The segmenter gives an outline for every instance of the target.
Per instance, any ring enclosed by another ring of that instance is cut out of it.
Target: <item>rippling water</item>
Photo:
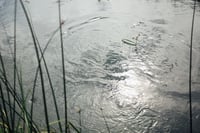
[[[189,52],[190,35],[193,1],[184,0],[101,0],[67,0],[62,2],[62,11],[64,46],[66,66],[66,77],[69,119],[79,127],[79,118],[81,121],[82,131],[86,133],[107,132],[108,127],[112,133],[155,133],[159,132],[180,133],[185,133],[189,132],[189,106],[188,102]],[[58,29],[58,12],[57,5],[55,0],[36,0],[32,1],[25,1],[31,15],[34,27],[40,43],[43,48],[50,38],[52,39],[46,50],[45,56],[50,70],[59,104],[60,113],[64,116],[62,111],[64,107],[62,84],[62,76],[60,48]],[[31,88],[36,66],[36,59],[30,33],[21,7],[18,4],[17,23],[17,43],[18,63],[23,71],[23,77],[26,88]],[[193,101],[193,120],[194,124],[193,129],[195,133],[200,132],[200,68],[200,28],[200,9],[198,5],[197,8],[194,36],[193,59],[192,95]],[[11,71],[10,63],[8,62],[12,59],[13,33],[13,0],[0,0],[0,49],[7,63],[7,69]],[[44,120],[41,92],[37,88],[35,99],[35,120],[43,126]],[[52,100],[51,92],[46,85],[50,121],[54,121],[56,118]],[[132,46],[122,42],[123,39],[127,39],[135,41],[137,46]]]

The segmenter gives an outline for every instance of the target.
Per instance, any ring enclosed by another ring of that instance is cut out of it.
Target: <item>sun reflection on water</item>
[[[126,106],[130,104],[135,104],[139,102],[144,102],[145,98],[150,97],[147,95],[151,95],[149,89],[149,88],[153,86],[151,86],[151,82],[146,78],[142,76],[137,74],[134,70],[130,70],[128,71],[123,73],[123,77],[124,76],[127,78],[124,80],[120,80],[117,84],[117,98],[116,96],[119,106]]]

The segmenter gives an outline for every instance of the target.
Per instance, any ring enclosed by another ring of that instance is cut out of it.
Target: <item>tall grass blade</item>
[[[3,89],[0,81],[0,90],[1,96],[3,107],[3,109],[5,113],[6,123],[4,119],[5,118],[2,119],[4,122],[5,123],[8,125],[8,131],[11,131],[9,124],[9,120],[7,112],[7,109],[4,101],[5,101],[3,93]],[[3,115],[1,116],[3,117]],[[2,112],[2,114],[3,114],[3,113]]]
[[[192,53],[193,41],[194,25],[195,17],[196,5],[197,1],[195,0],[194,3],[193,12],[192,21],[191,32],[190,47],[190,55],[189,70],[189,104],[190,120],[190,133],[194,132],[193,131],[193,127],[192,114]]]
[[[14,9],[14,82],[13,86],[14,86],[14,98],[15,96],[16,94],[16,53],[17,55],[16,50],[16,34],[17,36],[16,31],[16,25],[17,11],[17,0],[15,0]],[[15,113],[13,110],[13,116],[12,127],[14,130],[15,126]],[[15,98],[14,99],[13,103],[13,107],[15,111]]]
[[[66,87],[65,72],[65,65],[64,54],[63,39],[62,27],[61,12],[61,4],[60,0],[58,0],[58,5],[59,21],[60,37],[61,46],[61,50],[62,66],[63,81],[64,97],[64,104],[65,120],[65,132],[68,133],[68,120],[67,105],[67,101],[68,103],[66,94],[67,93],[66,91]]]
[[[27,120],[25,119],[27,114],[23,111],[26,110],[26,100],[24,94],[23,82],[22,75],[22,69],[20,69],[20,73],[19,77],[21,78],[18,78],[19,82],[20,90],[21,94],[20,92],[21,96],[21,102],[23,110],[22,109],[23,113],[22,111],[24,119]],[[25,124],[29,124],[28,123],[26,120],[23,124],[23,132],[25,129]]]
[[[70,121],[69,124],[77,133],[81,133]]]
[[[52,34],[46,44],[41,54],[40,61],[41,63],[41,61],[44,56],[45,52],[49,45],[55,35],[59,30],[59,26]],[[32,90],[32,97],[31,95],[32,98],[30,99],[34,99],[35,91],[35,89],[37,81],[39,69],[39,65],[36,69],[34,80]],[[31,118],[32,118],[33,112],[33,101],[31,104],[31,112],[30,110],[31,114]],[[61,130],[60,126],[59,124],[59,127]]]
[[[53,86],[49,71],[46,63],[45,58],[43,58],[43,60],[47,74],[50,86],[50,87],[52,94],[55,107],[57,118],[58,122],[59,120],[58,125],[60,130],[61,133],[62,131],[62,127],[60,121],[59,122],[60,118],[60,117],[57,104],[56,98]],[[42,51],[40,47],[39,48],[42,55]]]
[[[9,86],[8,90],[16,102],[22,113],[23,112],[25,114],[26,114],[27,120],[26,124],[27,123],[29,122],[30,124],[30,116],[26,109],[27,108],[24,108],[22,104],[23,102],[21,98],[16,94],[18,93],[16,93],[14,98],[14,94],[13,89],[12,87],[9,82],[9,81],[4,80],[0,75],[0,83],[1,81],[4,85],[7,84],[8,88]],[[3,95],[2,86],[0,86],[0,91],[2,92],[0,92],[2,96],[1,95],[1,100],[2,98],[4,102],[3,103],[3,107],[5,104],[5,108],[7,106],[6,105],[10,106],[9,105],[9,102],[6,101]],[[32,126],[34,130],[35,131],[39,131],[37,126],[32,120],[33,125]],[[16,110],[11,106],[10,105],[11,109],[12,110],[16,113],[14,114],[18,114],[20,114],[16,112],[18,111],[14,111]],[[24,117],[24,116],[21,115],[20,118],[22,118],[24,122]],[[7,114],[7,108],[6,108],[5,109],[5,114]],[[7,115],[5,115],[5,116],[9,116]],[[2,73],[1,70],[0,72]],[[9,121],[9,118],[8,119]]]
[[[9,104],[10,119],[9,121],[9,116],[8,119],[8,126],[10,131],[12,131],[12,127],[10,127],[10,120],[12,121],[12,117],[11,102],[10,94],[8,88],[7,80],[8,82],[6,72],[3,60],[1,53],[0,51],[0,60],[2,68],[2,72],[3,76],[4,79],[2,79],[6,81],[5,83],[7,95],[8,100]],[[5,110],[6,112],[8,111],[6,110]],[[1,88],[2,90],[2,85]],[[2,94],[3,96],[3,91]]]
[[[35,49],[36,54],[39,67],[40,73],[40,77],[42,89],[43,103],[44,103],[45,119],[46,123],[47,131],[50,132],[49,122],[48,115],[48,111],[46,101],[46,97],[45,90],[44,81],[42,67],[39,60],[40,59],[39,54],[38,48],[35,36],[33,30],[32,25],[27,12],[24,4],[22,0],[20,0],[20,3],[21,5],[26,18],[27,22],[28,23],[31,34],[33,41]]]
[[[0,106],[0,111],[1,115],[0,113],[1,117],[2,122],[1,120],[0,122],[0,132],[6,132],[5,131],[6,126],[8,129],[8,126],[6,124],[6,123],[4,119],[4,115],[3,115],[5,111],[3,109],[1,103]],[[2,130],[3,127],[3,131]]]
[[[55,105],[56,112],[58,124],[60,131],[61,133],[62,131],[62,127],[60,121],[60,117],[57,104],[56,98],[53,86],[50,74],[48,68],[46,61],[44,57],[44,53],[46,49],[44,49],[43,52],[40,46],[39,44],[39,48],[41,55],[40,62],[42,58],[44,64],[47,75],[49,82],[50,88],[52,93],[54,105]],[[46,46],[45,48],[47,48]]]
[[[0,107],[1,119],[3,121],[0,121],[0,132],[1,132],[5,133],[6,131],[7,128],[8,130],[8,125],[7,127],[6,123],[4,119],[4,114],[3,116],[4,112],[4,111],[1,104],[0,103]]]
[[[62,131],[62,127],[60,121],[59,122],[60,118],[60,117],[57,104],[56,98],[52,82],[48,67],[46,61],[44,57],[44,54],[46,50],[52,39],[58,30],[60,28],[56,29],[50,38],[47,42],[44,49],[42,50],[41,46],[39,45],[38,45],[40,54],[41,54],[39,61],[41,64],[42,59],[43,61],[47,75],[49,82],[50,87],[52,94],[55,107],[57,119],[58,122],[59,120],[58,125],[61,133]],[[34,97],[36,84],[39,70],[39,64],[37,68],[36,67],[36,72],[34,82],[33,87],[32,100]],[[33,30],[37,44],[40,44],[39,43],[39,42],[36,36],[36,34],[34,28],[35,27],[33,27],[32,26]],[[32,102],[31,105],[31,118],[32,120],[33,108],[33,103],[35,102]],[[30,21],[32,25],[32,21],[30,17],[29,16],[30,20]]]
[[[39,66],[36,71],[36,72],[33,85],[32,91],[31,102],[32,100],[31,105],[30,113],[31,117],[31,122],[33,119],[33,106],[35,94],[35,89],[38,75],[39,70]],[[32,126],[30,130],[32,133]]]

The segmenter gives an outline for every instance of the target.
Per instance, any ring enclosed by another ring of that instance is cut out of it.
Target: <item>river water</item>
[[[65,57],[66,79],[69,120],[76,126],[82,128],[82,132],[87,133],[93,133],[108,132],[108,128],[113,133],[189,133],[189,100],[188,96],[189,76],[189,51],[193,5],[194,1],[186,0],[96,0],[62,0],[62,6],[63,36]],[[64,109],[61,62],[60,43],[58,28],[58,8],[56,0],[31,0],[29,1],[24,1],[31,17],[36,34],[42,48],[44,48],[49,39],[53,38],[48,46],[44,55],[51,75],[61,116],[64,118]],[[33,83],[37,62],[35,54],[34,47],[24,14],[18,2],[17,23],[17,59],[18,67],[22,70],[22,74],[25,91],[30,92]],[[195,20],[193,47],[192,93],[193,111],[193,129],[194,133],[199,133],[200,129],[199,125],[200,121],[200,35],[200,11],[199,4],[197,4]],[[0,46],[1,54],[3,55],[8,73],[12,77],[13,26],[14,6],[14,0],[0,0]],[[38,82],[35,94],[34,100],[28,99],[27,106],[34,102],[34,119],[41,127],[45,126],[42,96],[39,82]],[[55,110],[52,99],[52,94],[47,83],[46,90],[49,119],[52,122],[56,120]],[[137,42],[136,46],[129,45],[123,42],[126,39]],[[57,128],[57,124],[51,127]]]

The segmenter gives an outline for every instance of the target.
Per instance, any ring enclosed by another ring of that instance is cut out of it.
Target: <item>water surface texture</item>
[[[83,133],[104,133],[108,132],[108,127],[111,133],[189,133],[189,97],[188,93],[189,81],[189,52],[193,5],[194,1],[186,0],[62,0],[62,6],[63,36],[65,57],[66,79],[69,120],[74,123],[77,127],[81,127]],[[46,44],[50,38],[52,39],[48,46],[44,55],[51,75],[61,117],[64,118],[64,108],[62,78],[62,74],[58,14],[58,8],[56,0],[31,0],[25,2],[33,23],[34,29],[42,48],[45,48]],[[37,63],[32,38],[25,17],[20,4],[18,4],[17,19],[17,62],[19,67],[22,71],[24,86],[27,92],[31,92]],[[193,129],[194,133],[200,133],[200,33],[200,9],[198,4],[197,6],[195,20],[193,47],[192,93],[193,111]],[[14,0],[0,0],[0,47],[1,53],[5,59],[6,67],[12,76],[12,65],[13,37]],[[34,101],[34,119],[41,127],[45,127],[45,121],[40,83],[38,81],[34,99],[29,99],[28,106]],[[55,110],[52,99],[52,94],[47,83],[46,89],[49,117],[50,122],[56,120]],[[125,42],[130,39],[134,45]]]

